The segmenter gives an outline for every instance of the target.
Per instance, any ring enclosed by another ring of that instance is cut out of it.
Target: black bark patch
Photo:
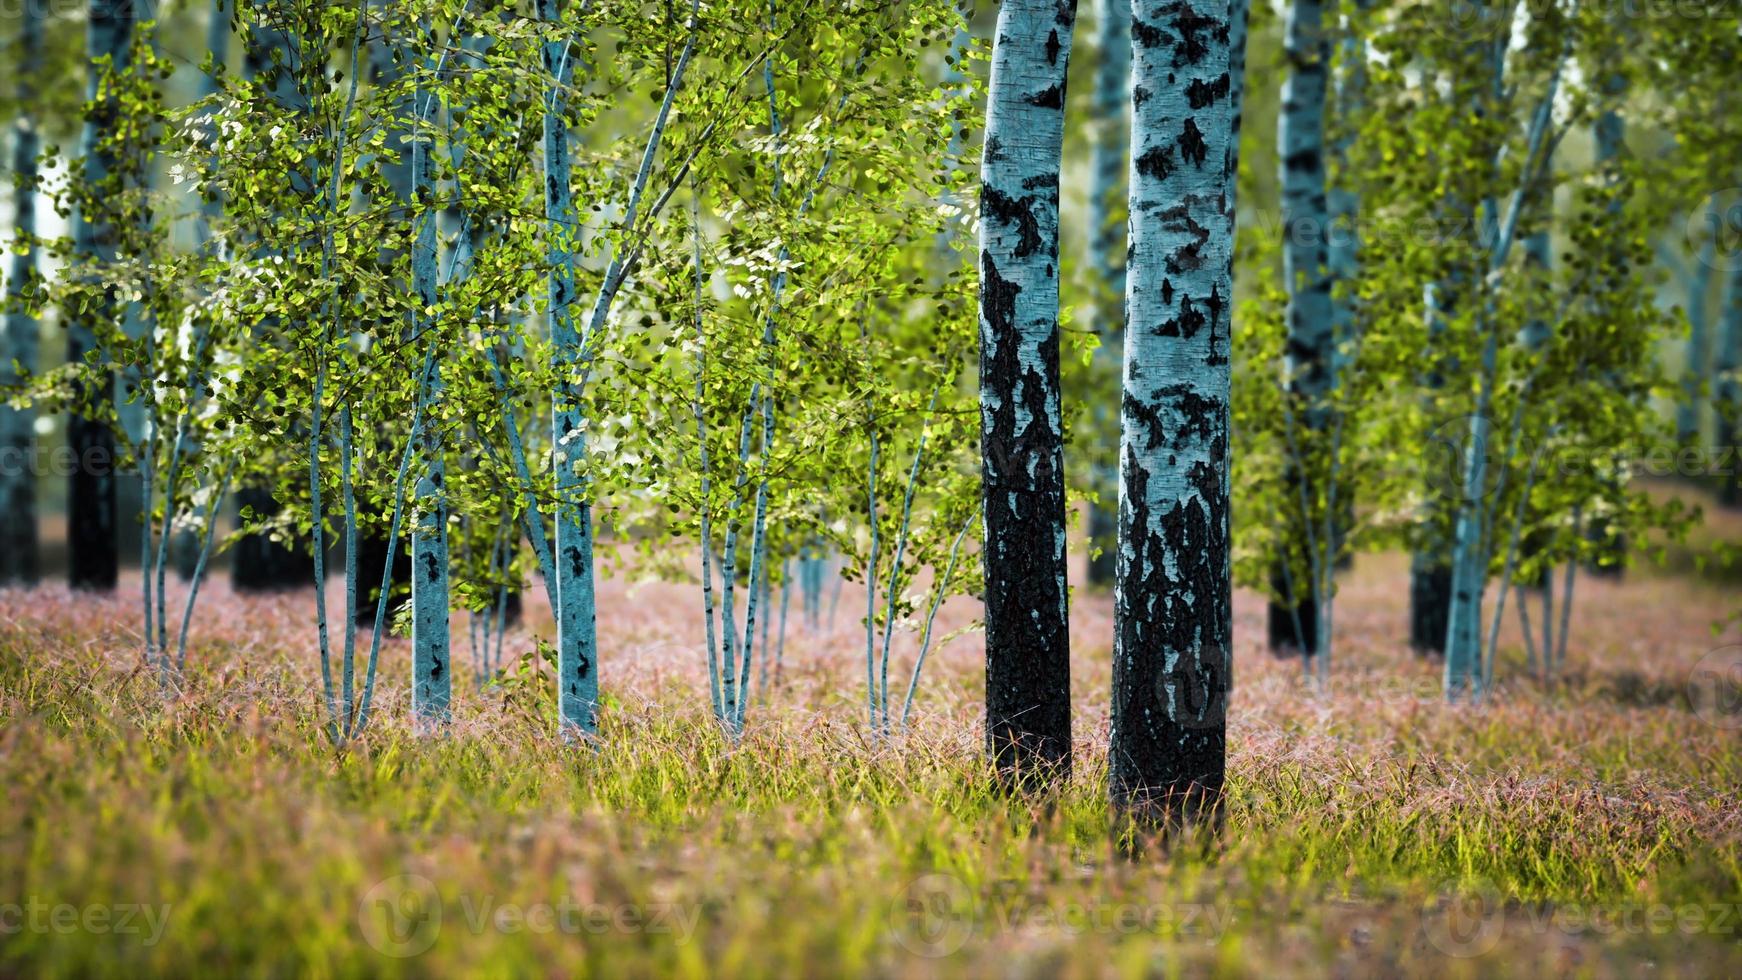
[[[1197,14],[1188,3],[1181,2],[1169,5],[1168,9],[1178,11],[1172,23],[1179,39],[1175,50],[1174,67],[1196,66],[1208,57],[1212,44],[1226,45],[1228,38],[1228,18]]]
[[[1302,172],[1315,173],[1322,168],[1322,160],[1320,152],[1317,148],[1306,148],[1287,155],[1284,161],[1284,168],[1290,172],[1298,173]]]
[[[1020,258],[1033,254],[1041,248],[1042,243],[1038,219],[1033,213],[1034,197],[1013,198],[990,186],[984,186],[982,191],[981,206],[982,215],[995,221],[1016,227],[1019,235],[1018,243],[1013,252],[1013,257]]]
[[[1062,109],[1064,104],[1064,86],[1060,84],[1054,84],[1038,92],[1030,94],[1025,101],[1038,107],[1053,109]]]
[[[1207,157],[1208,145],[1194,118],[1189,117],[1183,123],[1182,130],[1177,142],[1182,158],[1196,166],[1201,167]]]
[[[1211,322],[1204,311],[1196,307],[1190,297],[1182,297],[1179,315],[1165,321],[1155,329],[1156,336],[1190,339]]]
[[[1229,94],[1229,75],[1224,73],[1214,80],[1207,82],[1201,79],[1195,78],[1187,85],[1186,92],[1188,104],[1193,110],[1201,110]]]
[[[992,255],[983,253],[980,299],[981,313],[1001,349],[1006,345],[1015,343],[1014,310],[1017,297],[1022,289],[1020,285],[1001,276]]]
[[[1050,32],[1046,45],[1046,57],[1049,64],[1056,64],[1058,56],[1062,47],[1057,30],[1055,29]]]
[[[1172,150],[1162,146],[1152,146],[1141,154],[1136,161],[1136,166],[1139,173],[1153,178],[1159,181],[1167,179],[1174,171],[1174,163]]]
[[[1152,48],[1160,46],[1166,42],[1166,36],[1163,31],[1134,17],[1132,23],[1132,33],[1134,41],[1141,46],[1147,48]]]

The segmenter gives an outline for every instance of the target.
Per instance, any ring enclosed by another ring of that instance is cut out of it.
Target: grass
[[[1343,583],[1331,690],[1306,689],[1299,667],[1260,650],[1262,601],[1236,596],[1237,688],[1232,701],[1227,822],[1220,836],[1125,856],[1104,797],[1110,601],[1080,592],[1073,602],[1077,775],[1054,801],[1011,801],[989,793],[978,728],[981,653],[973,633],[932,657],[912,732],[878,745],[864,723],[862,639],[844,595],[837,629],[790,628],[785,673],[752,712],[745,742],[729,745],[708,722],[696,596],[689,586],[608,581],[600,592],[606,706],[596,749],[554,739],[545,703],[527,686],[481,692],[461,673],[452,731],[434,738],[408,730],[405,643],[389,645],[378,720],[361,743],[336,751],[322,738],[309,597],[241,598],[215,582],[183,691],[167,701],[140,662],[131,600],[76,598],[56,589],[0,593],[0,763],[8,819],[0,823],[0,973],[42,975],[849,975],[1549,974],[1699,976],[1742,971],[1742,718],[1692,708],[1683,691],[1730,599],[1718,586],[1669,577],[1582,583],[1566,681],[1547,688],[1522,677],[1513,621],[1499,693],[1481,707],[1442,703],[1436,667],[1401,650],[1403,559],[1375,555]],[[529,603],[529,628],[510,637],[516,653],[550,630],[547,610]],[[939,632],[966,624],[976,611],[965,601],[946,607]]]

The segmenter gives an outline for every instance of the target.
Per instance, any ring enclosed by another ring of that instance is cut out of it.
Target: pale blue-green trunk
[[[1343,346],[1355,340],[1356,299],[1352,291],[1360,269],[1359,245],[1361,200],[1350,171],[1349,158],[1366,105],[1368,47],[1358,31],[1366,26],[1362,21],[1346,22],[1346,34],[1340,46],[1340,62],[1336,80],[1336,114],[1340,133],[1329,144],[1329,162],[1336,166],[1336,174],[1327,173],[1329,222],[1328,263],[1332,283],[1333,333],[1338,348],[1336,364],[1339,369],[1349,361]],[[1357,0],[1356,11],[1365,13],[1371,0]]]
[[[572,166],[568,143],[566,89],[571,79],[571,45],[551,39],[543,47],[543,66],[549,80],[545,96],[544,143],[550,333],[554,373],[552,442],[556,489],[555,554],[558,643],[559,730],[592,735],[597,729],[598,680],[592,521],[586,474],[585,414],[582,403],[594,352],[590,344],[605,328],[614,301],[639,254],[625,247],[611,257],[581,332],[573,312],[577,266],[576,247],[580,228],[571,190]],[[690,10],[688,42],[676,61],[624,206],[622,227],[636,229],[643,197],[664,135],[671,110],[696,44],[697,1]],[[559,20],[560,0],[537,0],[538,18],[549,25]],[[649,209],[654,217],[675,185]]]
[[[980,382],[986,626],[986,740],[997,771],[1007,784],[1067,778],[1071,766],[1068,611],[1064,481],[1059,380],[1059,180],[1067,70],[1073,37],[1076,0],[1007,0],[998,11],[982,164],[980,268]]]
[[[695,364],[695,385],[692,406],[696,424],[699,452],[698,470],[700,482],[699,532],[701,540],[701,566],[704,621],[710,684],[710,704],[717,721],[725,723],[720,654],[715,622],[713,538],[711,515],[711,470],[705,412],[706,338],[703,308],[705,278],[703,260],[699,194],[691,178],[692,220],[694,331],[696,345]],[[736,628],[729,621],[725,624],[728,637]]]
[[[33,110],[37,77],[41,74],[45,10],[43,0],[24,0],[17,49],[20,53],[15,80],[18,115],[12,128],[13,240],[6,282],[7,311],[0,341],[0,385],[18,385],[23,376],[38,369],[39,321],[17,305],[36,270],[36,249],[23,243],[36,234],[37,156],[40,146]],[[33,457],[35,410],[0,405],[0,459],[7,463],[0,467],[0,584],[34,585],[40,575],[34,467],[24,464]]]
[[[1695,263],[1684,278],[1687,292],[1685,303],[1689,326],[1689,335],[1685,351],[1681,380],[1682,395],[1677,414],[1678,440],[1686,446],[1698,442],[1701,433],[1702,407],[1705,401],[1710,357],[1710,332],[1709,299],[1713,269],[1715,264],[1714,238],[1708,237],[1701,244]]]
[[[550,80],[545,96],[544,127],[545,202],[547,223],[549,330],[558,382],[553,393],[552,437],[557,499],[554,505],[558,654],[559,729],[590,733],[596,730],[597,679],[592,523],[583,474],[578,469],[585,457],[581,373],[582,341],[573,310],[580,226],[572,195],[572,169],[567,126],[567,88],[572,82],[573,55],[569,43],[552,39],[543,45],[543,67]],[[552,25],[560,18],[561,0],[537,0],[538,19]]]
[[[1453,539],[1451,606],[1448,614],[1444,690],[1450,700],[1480,696],[1483,687],[1482,603],[1491,563],[1490,514],[1493,501],[1485,491],[1489,479],[1490,443],[1495,437],[1490,412],[1496,387],[1501,333],[1492,296],[1485,289],[1477,324],[1482,340],[1476,398],[1465,449],[1458,509]],[[1547,165],[1545,149],[1559,77],[1558,68],[1531,118],[1524,169],[1503,216],[1497,200],[1486,202],[1489,246],[1481,272],[1491,280],[1503,271],[1514,243],[1520,216],[1530,202]],[[1496,76],[1501,71],[1497,57]]]
[[[1145,818],[1185,818],[1218,805],[1225,772],[1227,671],[1231,623],[1229,492],[1230,303],[1233,252],[1231,95],[1228,4],[1214,0],[1138,0],[1133,7],[1134,43],[1130,234],[1122,408],[1120,521],[1115,608],[1109,788],[1114,805]]]
[[[1717,421],[1716,446],[1735,447],[1742,432],[1742,261],[1735,261],[1733,257],[1727,281],[1713,374],[1717,381],[1714,400]],[[1726,504],[1734,505],[1742,494],[1737,492],[1742,485],[1742,478],[1733,472],[1727,477],[1722,496]]]
[[[948,589],[956,567],[962,543],[980,514],[975,513],[967,519],[953,541],[946,567],[936,586],[922,632],[904,704],[901,725],[904,729],[908,726],[922,670],[931,646],[931,642],[936,616],[948,594]]]
[[[1269,638],[1273,648],[1290,647],[1308,656],[1319,654],[1330,601],[1329,584],[1333,542],[1321,530],[1329,488],[1317,485],[1326,478],[1324,437],[1331,424],[1330,400],[1334,396],[1336,343],[1329,244],[1331,228],[1326,185],[1325,109],[1328,77],[1329,47],[1320,0],[1292,0],[1287,17],[1284,44],[1290,72],[1284,85],[1278,124],[1283,240],[1282,257],[1286,293],[1285,406],[1289,450],[1286,463],[1290,510],[1297,510],[1288,522],[1290,539],[1278,563],[1300,563],[1276,570],[1283,596],[1271,607]]]
[[[1243,108],[1250,12],[1250,0],[1231,0],[1229,15],[1229,111],[1231,115],[1230,135],[1227,146],[1228,161],[1230,213],[1237,215],[1238,180],[1242,132]]]
[[[1123,224],[1114,220],[1114,205],[1122,189],[1129,148],[1128,101],[1131,56],[1130,0],[1099,0],[1096,38],[1097,60],[1094,89],[1094,139],[1091,155],[1091,181],[1087,211],[1089,262],[1096,287],[1095,324],[1101,345],[1096,351],[1097,361],[1109,376],[1119,365],[1124,293]],[[1102,497],[1090,508],[1088,533],[1091,547],[1101,549],[1101,555],[1089,559],[1088,580],[1101,586],[1112,583],[1115,562],[1117,466],[1097,445],[1090,459],[1094,490]],[[1107,398],[1097,398],[1093,407],[1100,430],[1109,424],[1113,409]]]
[[[418,720],[443,721],[448,717],[452,678],[449,606],[449,553],[442,439],[440,421],[430,417],[420,433],[421,445],[414,446],[423,469],[414,491],[414,513],[411,540],[412,568],[413,713]],[[415,131],[406,145],[410,155],[411,187],[407,200],[415,226],[411,257],[413,292],[422,308],[415,313],[414,337],[433,329],[435,325],[428,311],[437,302],[438,249],[432,140],[429,135],[436,98],[420,83],[414,95],[412,121]],[[426,418],[438,412],[442,397],[441,355],[428,358],[429,368],[421,386]]]

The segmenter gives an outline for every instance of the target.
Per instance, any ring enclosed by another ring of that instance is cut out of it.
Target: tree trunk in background
[[[598,678],[596,667],[595,599],[591,513],[582,476],[576,468],[585,455],[581,385],[569,379],[553,390],[552,427],[553,464],[556,473],[555,540],[558,651],[559,731],[591,734],[597,727]],[[549,274],[548,293],[549,327],[554,367],[562,378],[573,379],[580,369],[581,341],[574,312],[576,271],[575,238],[578,222],[573,197],[566,96],[574,65],[567,45],[558,39],[546,42],[541,59],[549,80],[545,96],[543,141]],[[537,0],[537,17],[548,24],[560,20],[562,0]]]
[[[1328,269],[1332,285],[1333,363],[1339,380],[1349,363],[1358,339],[1357,298],[1352,294],[1360,274],[1361,196],[1353,186],[1348,157],[1366,107],[1368,45],[1362,33],[1366,26],[1363,18],[1373,0],[1355,0],[1353,17],[1345,18],[1340,57],[1333,83],[1334,110],[1327,107],[1327,120],[1336,119],[1335,137],[1327,137]],[[1338,487],[1335,537],[1330,550],[1335,570],[1347,570],[1353,567],[1353,554],[1345,551],[1346,538],[1355,524],[1355,496],[1352,485]]]
[[[1289,452],[1286,475],[1286,526],[1291,537],[1281,561],[1291,561],[1296,553],[1308,559],[1289,572],[1280,567],[1272,573],[1273,588],[1286,599],[1269,604],[1267,637],[1272,651],[1293,650],[1312,657],[1317,651],[1319,601],[1314,584],[1317,561],[1329,559],[1330,543],[1314,539],[1305,522],[1320,523],[1317,515],[1300,513],[1299,499],[1319,500],[1322,492],[1309,484],[1317,477],[1312,464],[1329,423],[1328,400],[1333,393],[1336,347],[1328,240],[1330,228],[1326,183],[1324,131],[1329,47],[1320,0],[1292,0],[1287,19],[1284,46],[1291,72],[1283,88],[1278,137],[1281,167],[1284,278],[1287,292],[1286,398],[1290,399],[1296,452]],[[1300,483],[1309,483],[1303,495]]]
[[[1230,344],[1233,223],[1229,36],[1229,4],[1216,0],[1137,0],[1133,17],[1134,65],[1129,260],[1122,411],[1120,540],[1116,589],[1109,789],[1113,804],[1145,819],[1170,822],[1219,813],[1226,758],[1227,651],[1231,640],[1231,556],[1229,530],[1229,448]]]
[[[1620,578],[1624,573],[1628,542],[1624,534],[1614,527],[1606,515],[1599,515],[1588,524],[1588,535],[1597,548],[1593,561],[1586,563],[1586,570],[1595,577]],[[1599,116],[1594,125],[1594,163],[1606,182],[1620,181],[1620,174],[1610,173],[1623,165],[1622,158],[1625,148],[1625,123],[1618,108],[1611,108]],[[1619,100],[1625,98],[1627,84],[1624,75],[1612,74],[1605,82],[1605,92],[1611,98]],[[1614,484],[1624,483],[1625,477],[1617,472],[1607,475]],[[1617,212],[1623,205],[1618,198],[1611,206]]]
[[[439,408],[442,398],[441,357],[439,353],[431,361],[423,398],[425,424],[414,452],[424,468],[414,490],[414,521],[411,534],[413,682],[413,714],[420,720],[441,722],[447,720],[452,685],[449,603],[449,546],[443,442],[440,433]],[[419,86],[413,97],[414,135],[408,141],[411,186],[407,201],[415,228],[411,257],[414,292],[424,310],[418,313],[415,329],[419,334],[436,326],[426,313],[438,300],[438,244],[433,161],[434,143],[426,135],[434,114],[435,96]]]
[[[1460,485],[1461,468],[1452,465],[1443,471],[1428,474],[1423,501],[1417,518],[1418,536],[1411,555],[1410,584],[1410,645],[1420,655],[1432,657],[1444,656],[1452,597],[1452,503]],[[1439,390],[1445,383],[1439,360],[1443,355],[1434,349],[1462,292],[1463,282],[1460,273],[1454,272],[1441,281],[1430,283],[1424,292],[1429,342],[1429,365],[1420,382],[1427,391]],[[1436,212],[1456,222],[1452,227],[1473,227],[1474,211],[1460,201],[1448,200]]]
[[[110,590],[116,585],[118,570],[115,452],[113,432],[104,420],[89,418],[75,411],[68,419],[67,442],[75,461],[67,499],[69,582],[76,589]],[[84,122],[80,150],[83,161],[80,181],[87,198],[74,219],[75,261],[87,264],[111,263],[117,259],[118,230],[111,217],[88,207],[117,193],[114,152],[105,146],[120,121],[121,106],[113,95],[97,100],[105,68],[91,66],[86,98],[94,101]],[[135,14],[131,3],[90,0],[86,45],[90,60],[108,59],[108,71],[122,72],[129,63]],[[97,346],[94,321],[111,321],[119,311],[113,294],[106,291],[103,299],[85,311],[85,317],[68,320],[67,363],[84,363]],[[81,402],[97,407],[113,402],[115,387],[113,374],[104,368],[78,392]]]
[[[1250,0],[1231,0],[1229,35],[1229,110],[1231,117],[1230,133],[1228,142],[1229,208],[1237,226],[1237,208],[1240,149],[1243,127],[1243,108],[1247,55],[1246,50],[1249,32]]]
[[[980,376],[985,544],[987,746],[1004,785],[1041,785],[1068,778],[1071,762],[1069,664],[1064,485],[1059,378],[1058,233],[1060,169],[1066,77],[1075,17],[1075,0],[1006,0],[999,12],[991,70],[981,191]]]
[[[201,78],[196,98],[206,99],[218,92],[218,73],[228,67],[231,25],[223,0],[216,0],[208,13],[206,38],[207,50],[212,54],[214,70]],[[173,531],[170,559],[179,577],[185,582],[192,578],[199,563],[202,537],[192,529],[182,528]],[[196,245],[204,251],[214,251],[213,228],[223,214],[224,202],[221,196],[214,190],[210,199],[201,199],[195,231]],[[183,459],[198,455],[198,444],[190,437],[184,446]],[[206,125],[213,138],[217,135],[215,122],[208,121]]]
[[[1704,390],[1709,377],[1708,366],[1711,358],[1710,305],[1711,280],[1715,261],[1715,227],[1701,245],[1693,265],[1685,278],[1687,293],[1685,304],[1690,329],[1681,376],[1682,395],[1677,414],[1678,441],[1685,446],[1701,445],[1702,407],[1709,394]],[[1707,219],[1716,217],[1708,206]]]
[[[1544,219],[1544,225],[1524,238],[1522,243],[1524,264],[1544,285],[1544,295],[1552,296],[1550,289],[1553,259],[1551,234],[1548,225],[1553,219],[1553,196],[1542,203],[1547,213]],[[1539,356],[1553,336],[1553,325],[1544,317],[1533,317],[1520,332],[1520,344],[1526,351]],[[1546,543],[1544,533],[1528,529],[1519,540],[1517,560],[1521,564],[1541,553]],[[1549,570],[1545,569],[1541,574],[1529,579],[1519,579],[1516,584],[1531,588],[1542,588],[1549,580]],[[1532,524],[1536,515],[1527,509],[1525,520],[1526,527]]]
[[[231,580],[237,592],[270,592],[308,587],[314,575],[313,556],[304,547],[296,547],[273,540],[265,532],[241,535],[231,547]],[[245,40],[244,71],[251,80],[268,79],[272,100],[281,109],[308,110],[289,71],[296,62],[294,53],[295,39],[281,30],[256,24],[251,27]],[[279,512],[279,505],[268,486],[242,486],[235,494],[238,515],[250,510],[258,518],[271,518]],[[306,173],[291,174],[292,185],[300,194],[313,194],[313,188]]]
[[[1123,323],[1124,271],[1124,225],[1113,220],[1113,204],[1122,188],[1130,137],[1127,117],[1130,70],[1130,0],[1099,0],[1094,105],[1095,136],[1091,161],[1091,185],[1087,210],[1088,238],[1092,274],[1096,287],[1096,325],[1101,345],[1096,352],[1095,393],[1096,433],[1105,432],[1110,426],[1112,413],[1106,399],[1101,396],[1101,383],[1118,370]],[[1086,578],[1091,585],[1110,586],[1114,581],[1117,526],[1117,466],[1099,442],[1091,449],[1091,477],[1100,501],[1089,509],[1087,530],[1091,551]]]
[[[32,408],[14,409],[0,404],[0,502],[0,585],[34,585],[41,575],[36,504],[37,471],[33,461],[36,413]],[[13,128],[12,167],[14,178],[14,243],[6,281],[8,303],[18,302],[36,271],[36,250],[16,243],[35,234],[37,162],[40,143],[29,107],[35,104],[34,84],[42,69],[44,0],[24,0],[18,45],[22,56],[17,66],[16,95],[19,113]],[[15,309],[5,315],[4,334],[0,336],[0,385],[16,385],[21,379],[15,363],[28,373],[37,370],[40,323],[28,314]]]
[[[1742,433],[1742,381],[1738,381],[1738,372],[1742,370],[1742,260],[1742,256],[1732,255],[1726,287],[1714,374],[1718,381],[1715,401],[1717,425],[1715,445],[1719,447],[1734,447]],[[1720,490],[1720,503],[1730,507],[1742,506],[1742,475],[1734,467],[1726,476]]]
[[[1410,587],[1410,643],[1413,649],[1425,656],[1443,656],[1450,605],[1452,574],[1442,548],[1418,548],[1412,556]]]

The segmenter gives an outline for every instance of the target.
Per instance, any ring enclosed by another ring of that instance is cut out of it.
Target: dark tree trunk
[[[123,72],[128,67],[134,22],[133,3],[90,0],[87,28],[87,50],[92,63],[86,92],[90,102],[81,137],[81,200],[74,224],[75,261],[98,266],[118,259],[119,227],[106,202],[115,198],[122,180],[111,137],[120,120],[121,106],[113,89],[100,86],[106,71]],[[75,589],[110,590],[116,585],[119,555],[116,520],[115,440],[105,417],[114,404],[115,378],[106,366],[101,366],[81,383],[78,406],[68,418],[67,443],[75,458],[67,498],[69,583]],[[121,309],[113,289],[105,289],[103,297],[67,325],[67,363],[82,365],[97,348],[96,323],[113,321]],[[98,59],[108,59],[107,69],[93,66]]]
[[[1452,573],[1451,566],[1423,560],[1419,555],[1411,570],[1410,591],[1410,644],[1416,652],[1425,656],[1443,657],[1451,607]]]
[[[389,554],[389,544],[384,535],[377,533],[359,534],[357,567],[360,571],[356,617],[359,624],[372,624],[375,620],[380,591],[381,576]],[[390,618],[398,603],[409,597],[412,577],[412,563],[408,541],[402,538],[393,552],[392,582],[388,610]]]
[[[309,587],[313,579],[313,556],[306,544],[299,542],[300,547],[291,547],[273,540],[264,532],[241,535],[231,550],[231,575],[233,587],[240,592],[265,592],[284,591]],[[258,517],[270,517],[279,513],[279,505],[269,490],[262,488],[244,488],[236,493],[238,508],[250,510]]]
[[[0,406],[0,525],[0,584],[35,585],[40,576],[36,497],[38,470],[34,457],[36,412],[32,409]],[[31,108],[35,102],[34,87],[42,68],[43,0],[24,0],[18,48],[21,53],[16,81],[19,114],[13,130],[12,165],[15,187],[14,235],[23,239],[35,233],[38,136]],[[4,314],[4,335],[0,337],[0,384],[15,385],[21,380],[15,364],[28,373],[37,370],[40,325],[35,318],[17,307]],[[18,302],[36,271],[36,249],[13,248],[7,276],[7,301]]]

